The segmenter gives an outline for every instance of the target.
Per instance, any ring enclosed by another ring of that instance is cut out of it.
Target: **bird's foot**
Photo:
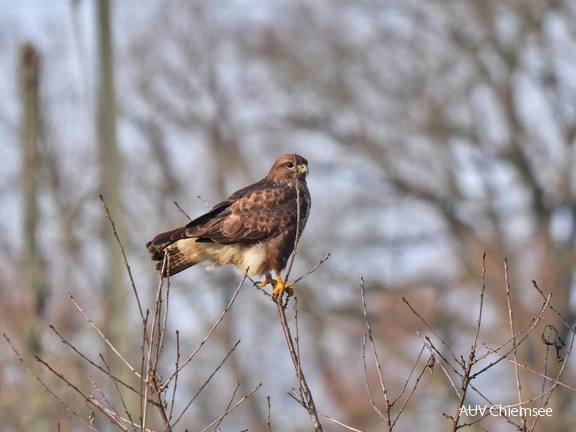
[[[285,293],[288,299],[290,297],[294,294],[294,292],[291,284],[288,284],[284,282],[280,274],[278,272],[276,283],[274,284],[274,288],[272,294],[272,298],[276,301],[282,298]]]
[[[267,285],[269,284],[275,287],[277,283],[277,280],[273,279],[269,273],[266,275],[265,281],[257,282],[258,287],[263,288]]]
[[[272,296],[273,300],[277,300],[279,297],[283,297],[284,292],[290,298],[294,293],[292,285],[284,282],[279,273],[276,280],[270,274],[266,274],[266,280],[256,283],[260,288],[264,288],[265,286],[269,284],[273,286]]]
[[[280,280],[275,285],[272,293],[273,297],[274,300],[278,299],[278,297],[282,297],[284,293],[285,293],[287,297],[291,297],[294,293],[294,291],[291,284],[286,284]]]

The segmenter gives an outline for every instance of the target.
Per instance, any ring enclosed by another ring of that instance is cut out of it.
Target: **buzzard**
[[[223,201],[217,204],[209,211],[193,220],[185,226],[159,234],[146,245],[152,260],[157,261],[156,270],[162,273],[162,277],[171,276],[199,263],[207,261],[212,263],[211,268],[232,264],[243,274],[247,271],[249,276],[265,275],[265,281],[258,283],[262,287],[272,283],[274,296],[285,292],[292,294],[292,288],[282,280],[281,271],[285,268],[296,243],[304,228],[310,212],[311,201],[306,182],[306,176],[308,172],[308,160],[297,154],[287,154],[277,158],[267,175],[259,181],[235,192]],[[276,279],[272,278],[271,271],[275,272]],[[165,265],[163,259],[168,255]]]

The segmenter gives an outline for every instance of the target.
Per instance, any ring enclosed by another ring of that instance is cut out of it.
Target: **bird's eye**
[[[290,169],[294,168],[294,166],[295,166],[293,162],[287,162],[286,165],[286,167]]]

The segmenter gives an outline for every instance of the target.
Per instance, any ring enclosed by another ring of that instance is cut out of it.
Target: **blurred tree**
[[[25,294],[25,315],[22,328],[26,334],[26,349],[28,356],[42,355],[42,327],[44,323],[43,317],[47,298],[46,286],[44,280],[45,275],[38,237],[38,230],[40,215],[38,206],[40,194],[39,187],[41,180],[41,162],[39,144],[41,137],[40,92],[40,54],[35,46],[30,43],[26,43],[21,46],[20,73],[21,98],[22,102],[22,119],[21,123],[22,137],[22,155],[23,155],[21,176],[24,207],[24,255],[22,273],[22,287]],[[24,420],[22,426],[27,428],[34,429],[42,428],[44,419],[36,413],[30,413]],[[30,377],[25,384],[29,392],[38,384]]]
[[[43,312],[46,300],[46,294],[44,285],[42,263],[37,236],[39,215],[38,208],[39,192],[38,187],[41,168],[39,149],[40,132],[41,128],[39,94],[40,56],[36,48],[32,44],[26,43],[21,48],[21,59],[20,72],[22,95],[22,123],[21,128],[23,132],[22,143],[23,162],[22,179],[24,202],[24,215],[25,250],[23,274],[23,286],[29,301],[30,312],[27,317],[28,333],[28,351],[33,355],[39,355],[42,349],[39,331],[40,319]]]
[[[114,67],[112,25],[109,0],[98,0],[97,5],[97,23],[99,47],[99,62],[98,111],[97,126],[101,161],[101,192],[115,224],[115,228],[118,233],[123,234],[123,228],[122,183],[121,173],[122,167],[121,155],[118,149],[116,126],[116,107],[114,77]],[[103,227],[107,260],[107,267],[102,296],[106,326],[105,333],[116,348],[121,351],[127,351],[129,338],[125,329],[128,321],[127,316],[127,291],[124,287],[124,269],[122,257],[118,243],[108,220],[103,217]],[[120,363],[115,354],[111,352],[111,361]]]
[[[555,294],[552,303],[570,323],[574,322],[574,309],[569,302],[573,291],[576,238],[575,159],[576,113],[573,108],[576,94],[570,71],[576,66],[573,60],[575,9],[569,2],[435,1],[386,2],[372,1],[358,3],[343,1],[335,5],[301,2],[285,9],[282,20],[260,30],[245,60],[250,61],[255,52],[268,64],[268,84],[284,97],[286,130],[297,127],[317,132],[340,144],[353,157],[360,157],[383,184],[383,193],[363,206],[367,212],[396,207],[405,225],[389,238],[381,238],[382,245],[410,255],[419,250],[440,251],[449,253],[451,265],[413,275],[407,285],[372,279],[372,285],[407,289],[416,281],[436,287],[438,322],[448,340],[457,340],[468,334],[461,325],[453,325],[471,312],[460,305],[468,290],[477,290],[478,259],[482,251],[488,252],[491,287],[503,286],[502,263],[506,256],[511,264],[514,316],[518,323],[529,322],[538,304],[537,293],[530,291],[530,278]],[[570,430],[574,425],[566,414],[571,400],[570,393],[562,391],[553,407],[558,414],[552,421],[554,430]],[[494,330],[506,328],[506,298],[502,289],[490,293],[491,305],[499,310],[499,319],[489,323]],[[527,348],[531,368],[543,370],[543,345],[536,331]],[[418,225],[416,239],[398,238],[411,224]],[[562,322],[550,316],[547,322],[564,332]],[[430,292],[421,289],[410,294],[423,300]],[[530,379],[532,391],[542,384],[540,379]],[[391,317],[382,314],[382,324],[389,324]]]

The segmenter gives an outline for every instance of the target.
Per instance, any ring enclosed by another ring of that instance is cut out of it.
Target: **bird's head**
[[[287,154],[277,158],[269,172],[267,177],[277,179],[294,179],[296,178],[305,179],[308,172],[308,161],[303,157],[297,154]]]

